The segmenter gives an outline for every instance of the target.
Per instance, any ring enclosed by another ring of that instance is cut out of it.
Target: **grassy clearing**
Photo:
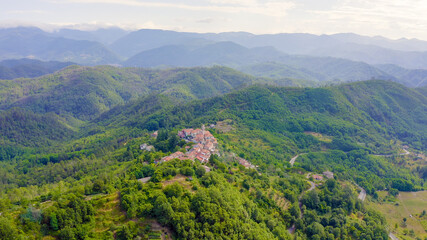
[[[401,192],[394,202],[386,202],[382,201],[387,197],[387,192],[381,191],[378,192],[379,198],[379,202],[367,202],[368,206],[373,208],[383,213],[384,214],[393,233],[400,239],[414,239],[418,238],[423,239],[427,238],[427,216],[421,216],[424,209],[427,211],[427,191],[415,192]],[[413,229],[414,233],[411,237],[410,231]],[[406,228],[403,220],[406,217]]]
[[[101,239],[107,236],[112,236],[120,226],[124,225],[130,221],[134,221],[141,229],[146,229],[145,234],[143,233],[144,239],[160,239],[165,240],[172,239],[173,234],[171,230],[165,227],[162,227],[156,220],[152,219],[146,219],[142,218],[138,220],[130,220],[126,218],[126,213],[120,209],[120,205],[119,192],[111,194],[100,194],[92,196],[91,200],[93,203],[96,210],[95,221],[95,225],[94,234],[96,239]]]
[[[115,193],[107,195],[99,195],[95,196],[92,200],[95,208],[96,208],[95,223],[96,221],[95,232],[100,233],[113,230],[116,226],[124,224],[126,221],[126,217],[125,213],[120,208],[120,202],[118,193]]]
[[[312,132],[306,131],[308,132],[303,132],[307,135],[310,135],[316,138],[320,141],[328,143],[332,142],[332,137],[330,136],[324,135],[320,133]]]
[[[162,182],[162,186],[164,187],[174,183],[176,183],[180,184],[183,188],[190,191],[190,192],[194,192],[193,188],[192,190],[193,184],[193,182],[188,180],[188,177],[184,176],[180,174],[177,175],[169,180],[166,180]]]

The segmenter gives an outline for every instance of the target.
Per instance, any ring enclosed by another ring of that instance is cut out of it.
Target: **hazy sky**
[[[325,33],[352,32],[369,36],[380,35],[392,38],[417,38],[427,40],[427,0],[421,0],[184,0],[180,1],[164,0],[151,1],[139,0],[0,0],[0,26],[32,25],[48,27],[54,25],[71,25],[75,28],[82,28],[90,26],[106,26],[115,25],[131,29],[148,28],[156,28],[182,31],[205,32],[245,31],[255,33],[304,32],[319,34]]]

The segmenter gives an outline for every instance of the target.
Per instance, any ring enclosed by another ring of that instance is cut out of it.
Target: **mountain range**
[[[234,68],[249,74],[277,79],[284,78],[298,79],[302,81],[327,82],[353,81],[373,79],[391,80],[413,87],[426,85],[425,54],[427,43],[417,39],[406,39],[392,40],[381,37],[367,37],[354,34],[315,35],[309,34],[282,34],[256,35],[244,32],[218,33],[192,33],[146,29],[135,31],[128,31],[117,28],[100,29],[93,31],[62,29],[52,32],[45,32],[38,28],[21,27],[0,30],[0,60],[27,58],[49,61],[73,62],[77,64],[88,65],[110,64],[120,66],[160,68],[222,65]],[[1,69],[4,73],[0,78],[7,79],[18,77],[29,77],[51,72],[47,71],[33,74],[23,73],[17,75],[15,70]]]

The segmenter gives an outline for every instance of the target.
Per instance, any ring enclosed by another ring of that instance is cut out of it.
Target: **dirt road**
[[[295,161],[299,156],[299,154],[295,156],[289,161],[291,162],[289,162],[291,166],[293,166],[295,162]]]

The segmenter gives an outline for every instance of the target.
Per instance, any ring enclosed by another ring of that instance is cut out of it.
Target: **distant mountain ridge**
[[[22,28],[0,29],[0,60],[26,58],[31,58],[48,61],[52,60],[57,61],[69,61],[84,64],[94,65],[97,64],[117,63],[118,59],[116,55],[99,42],[84,40],[76,40],[59,37],[36,28]]]
[[[311,72],[311,78],[305,80],[324,81],[352,81],[365,80],[373,78],[391,80],[397,80],[394,76],[388,74],[374,67],[362,62],[356,62],[343,59],[333,58],[303,56],[287,55],[271,47],[247,48],[232,42],[219,42],[203,46],[199,48],[190,48],[185,46],[171,45],[141,52],[133,57],[124,62],[124,66],[137,67],[178,67],[182,66],[187,67],[202,66],[223,65],[245,70],[247,70],[247,73],[269,78],[268,70],[265,74],[257,74],[253,67],[245,68],[243,66],[253,66],[257,64],[266,64],[266,62],[276,62],[284,68],[292,68],[297,72]],[[290,75],[286,75],[286,70],[282,77],[294,77],[305,76],[304,74]]]
[[[0,29],[0,60],[9,59],[30,58],[45,61],[73,62],[83,65],[122,65],[134,67],[185,67],[221,65],[236,68],[253,75],[262,77],[296,79],[321,82],[328,81],[355,81],[373,79],[391,80],[413,87],[426,85],[427,71],[422,70],[427,64],[427,42],[414,39],[406,39],[392,40],[381,37],[369,37],[352,34],[319,35],[297,33],[287,34],[270,34],[258,35],[242,32],[218,33],[193,33],[146,29],[130,32],[117,28],[111,28],[88,31],[62,29],[51,33],[29,27],[17,27],[19,28]],[[46,72],[41,65],[28,66],[29,71],[34,68],[33,73],[17,74],[12,70],[2,68],[3,78],[8,79],[16,77],[34,77]],[[392,64],[421,70],[404,69],[394,70],[379,66]]]
[[[63,62],[53,61],[45,62],[33,59],[14,59],[12,60],[8,60],[0,61],[0,79],[30,78],[37,77],[57,71],[71,65],[75,65],[75,63],[69,62]]]
[[[368,37],[350,33],[327,35],[320,35],[297,33],[289,33],[257,35],[244,32],[208,33],[204,34],[185,32],[180,32],[161,30],[142,29],[131,33],[118,40],[111,45],[112,48],[117,54],[129,57],[143,51],[168,45],[179,45],[190,42],[195,41],[202,43],[230,41],[249,48],[271,46],[284,53],[315,56],[344,58],[356,61],[361,61],[371,64],[396,64],[408,68],[426,68],[427,42],[415,39],[406,39],[392,40],[382,37]]]

